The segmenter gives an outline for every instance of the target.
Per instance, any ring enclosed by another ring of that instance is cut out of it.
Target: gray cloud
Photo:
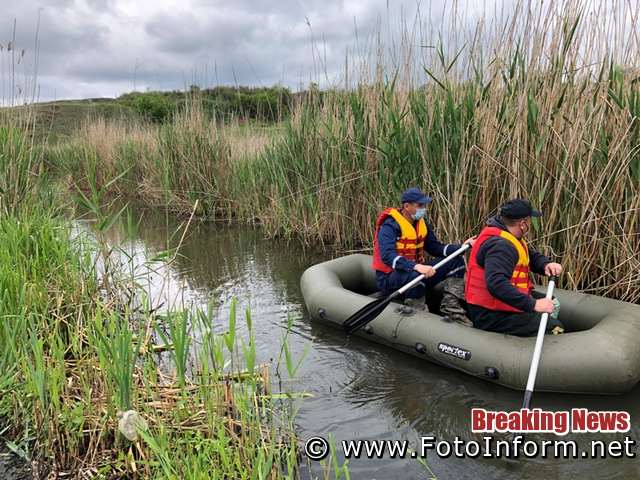
[[[5,51],[13,35],[13,19],[17,24],[15,45],[27,52],[16,67],[25,79],[36,70],[35,43],[39,15],[38,81],[41,99],[86,96],[113,96],[135,88],[180,88],[195,81],[202,83],[230,83],[268,85],[278,82],[294,87],[309,80],[314,70],[313,43],[335,57],[327,62],[327,70],[335,70],[342,62],[347,45],[354,40],[354,21],[367,23],[386,6],[383,1],[367,0],[357,3],[308,0],[215,2],[200,0],[173,2],[169,0],[132,2],[123,0],[5,0],[0,25],[0,75],[7,76],[15,59]]]
[[[24,80],[35,71],[36,59],[34,48],[37,21],[40,14],[38,73],[41,99],[113,96],[132,90],[182,88],[195,82],[205,86],[216,84],[271,85],[279,82],[294,88],[314,80],[322,84],[339,79],[344,69],[345,55],[354,61],[373,51],[372,32],[379,28],[383,35],[401,32],[401,14],[406,17],[409,30],[416,10],[416,1],[407,0],[286,0],[275,2],[263,0],[136,0],[3,0],[0,34],[0,76],[5,84],[13,61],[5,49],[13,34],[13,18],[17,21],[16,44],[27,51],[18,68]],[[441,22],[445,0],[425,1],[420,8],[437,27]]]

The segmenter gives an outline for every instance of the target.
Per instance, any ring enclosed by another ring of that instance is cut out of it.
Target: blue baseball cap
[[[414,187],[408,189],[403,192],[401,199],[401,203],[409,202],[413,202],[421,204],[428,204],[432,202],[432,198],[424,193],[418,187]]]

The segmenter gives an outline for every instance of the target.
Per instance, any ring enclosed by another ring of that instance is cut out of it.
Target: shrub
[[[175,111],[175,103],[171,99],[159,92],[146,92],[148,93],[131,94],[127,96],[127,100],[134,109],[136,111],[145,118],[156,123],[163,123],[170,119]]]

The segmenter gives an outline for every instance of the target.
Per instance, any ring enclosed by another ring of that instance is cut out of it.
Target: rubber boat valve
[[[370,325],[366,325],[363,329],[364,332],[370,335],[373,335],[374,332],[372,326]]]
[[[416,343],[415,348],[415,349],[418,353],[425,354],[426,352],[426,347],[424,344],[420,343]]]
[[[499,379],[499,372],[497,368],[493,367],[485,367],[485,376],[486,376],[491,379]]]
[[[324,320],[326,320],[327,319],[326,312],[323,308],[319,308],[318,311],[318,315]]]
[[[404,305],[400,305],[395,311],[401,315],[404,316],[411,316],[415,314],[416,310],[410,306]]]

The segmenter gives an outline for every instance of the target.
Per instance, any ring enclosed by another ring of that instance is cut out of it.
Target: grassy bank
[[[0,160],[4,168],[0,193],[0,293],[0,440],[32,465],[34,478],[57,476],[112,478],[295,478],[298,473],[298,451],[291,397],[271,392],[269,365],[257,365],[251,317],[248,311],[241,320],[233,307],[225,334],[213,334],[213,311],[180,310],[169,307],[160,314],[148,301],[146,292],[136,285],[135,273],[113,261],[114,246],[107,243],[103,234],[117,217],[103,212],[102,192],[92,183],[91,194],[79,197],[95,218],[95,235],[82,234],[60,215],[61,198],[52,193],[42,171],[43,147],[33,142],[32,122],[0,123]],[[293,377],[298,359],[286,357],[286,371]],[[235,326],[243,320],[247,325],[247,337],[241,338]]]
[[[154,204],[163,203],[187,213],[198,198],[206,215],[261,223],[269,233],[289,235],[356,248],[370,246],[375,215],[383,206],[396,204],[400,192],[408,185],[420,185],[433,194],[432,219],[442,239],[458,240],[476,232],[503,200],[515,196],[528,197],[545,211],[544,219],[534,225],[537,246],[565,264],[564,286],[633,301],[640,300],[639,219],[640,195],[638,43],[621,19],[602,9],[600,26],[578,3],[548,8],[522,1],[513,13],[499,25],[446,38],[409,38],[401,48],[402,67],[389,66],[383,56],[374,56],[364,70],[376,73],[355,87],[305,95],[282,130],[243,154],[236,154],[249,138],[230,138],[224,128],[206,122],[197,103],[162,128],[138,128],[128,131],[106,124],[93,125],[101,133],[79,135],[69,147],[57,150],[49,161],[80,184],[85,179],[123,174],[122,181],[110,188]],[[412,46],[416,41],[429,47],[416,53]],[[614,10],[627,11],[625,2],[615,2]],[[465,30],[453,20],[450,31]]]
[[[214,336],[211,312],[171,312],[162,316],[150,314],[143,301],[136,309],[103,292],[106,285],[94,275],[95,248],[71,239],[69,226],[45,213],[23,215],[0,220],[0,239],[6,247],[2,251],[0,281],[2,290],[0,338],[0,416],[5,424],[2,434],[13,450],[36,463],[40,475],[50,469],[56,473],[88,474],[97,472],[109,476],[143,476],[147,478],[253,478],[289,476],[295,473],[297,448],[289,421],[274,418],[275,401],[270,394],[269,367],[255,364],[255,353],[250,331],[248,340],[235,337],[235,313],[227,334]],[[158,369],[158,350],[167,350],[171,371]],[[191,333],[202,332],[202,341],[197,347],[192,344]],[[196,365],[187,365],[193,354]]]

